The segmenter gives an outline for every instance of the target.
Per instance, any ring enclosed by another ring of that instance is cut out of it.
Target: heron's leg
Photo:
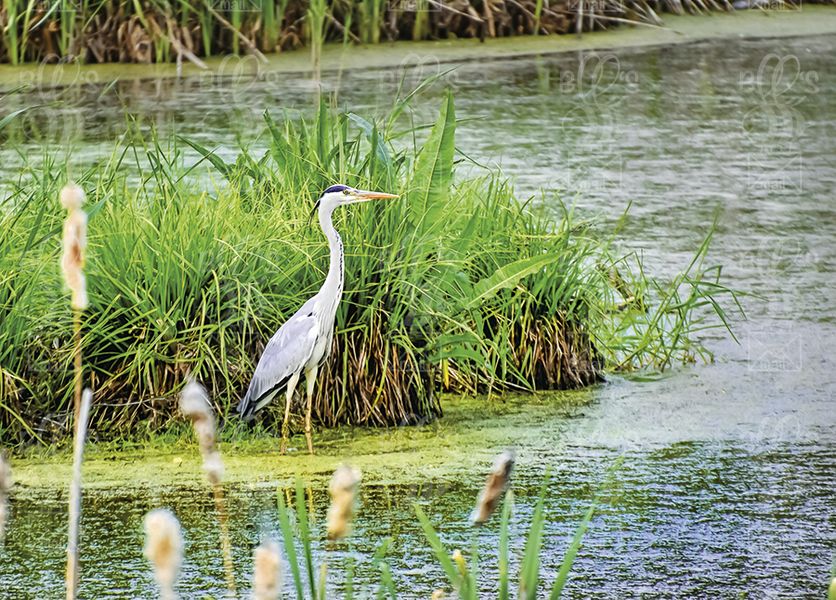
[[[289,426],[289,421],[292,398],[300,376],[299,371],[298,373],[293,374],[288,381],[286,391],[286,403],[283,423],[282,426],[282,437],[280,451],[281,454],[285,454],[287,449]]]
[[[314,366],[306,371],[306,398],[307,402],[306,406],[305,427],[305,434],[308,447],[309,453],[313,455],[311,418],[313,393],[318,371],[318,366]]]

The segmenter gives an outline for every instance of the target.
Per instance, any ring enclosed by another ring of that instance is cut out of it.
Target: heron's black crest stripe
[[[319,198],[315,203],[309,217],[308,224],[309,222],[309,225],[312,220],[314,215],[318,209],[320,205],[321,201]]]
[[[349,186],[343,185],[339,184],[341,185],[334,185],[327,188],[323,193],[323,195],[326,194],[336,192],[341,192],[345,190],[350,189]]]

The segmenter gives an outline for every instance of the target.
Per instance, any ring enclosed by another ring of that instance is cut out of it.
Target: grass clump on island
[[[542,202],[518,201],[509,183],[494,173],[454,180],[455,122],[453,97],[446,97],[433,127],[399,130],[412,95],[396,99],[391,113],[377,123],[321,105],[312,119],[265,118],[265,152],[244,148],[233,162],[192,141],[130,132],[107,159],[72,174],[88,195],[89,233],[86,270],[89,302],[81,328],[86,383],[96,391],[90,430],[98,437],[139,436],[164,427],[174,415],[174,395],[190,373],[210,386],[218,414],[228,416],[245,389],[259,354],[274,330],[320,287],[327,264],[327,247],[317,225],[308,223],[313,201],[324,188],[336,182],[402,194],[402,199],[379,206],[365,205],[340,212],[336,222],[346,247],[346,281],[331,358],[321,375],[313,409],[319,424],[410,424],[438,414],[437,389],[468,393],[581,387],[596,382],[607,369],[662,368],[706,354],[691,334],[708,326],[726,325],[719,298],[732,293],[718,282],[719,269],[702,266],[710,234],[685,272],[667,284],[651,279],[635,256],[616,256],[606,236],[549,197]],[[2,200],[0,256],[0,434],[10,444],[63,438],[72,401],[73,325],[57,267],[62,213],[55,199],[70,167],[46,152],[41,163],[29,162]]]

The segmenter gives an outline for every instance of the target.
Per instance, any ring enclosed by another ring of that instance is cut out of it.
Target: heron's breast
[[[330,353],[335,325],[336,310],[340,300],[342,291],[341,284],[338,288],[334,297],[327,301],[317,304],[316,309],[319,325],[316,341],[310,358],[306,366],[309,368],[322,364]]]
[[[332,336],[332,329],[321,333],[317,338],[311,355],[306,365],[307,369],[321,364],[328,355],[330,348]]]
[[[309,368],[314,366],[320,364],[327,355],[330,348],[332,336],[333,336],[334,323],[333,319],[329,319],[326,314],[320,321],[312,352],[307,362],[306,366]]]

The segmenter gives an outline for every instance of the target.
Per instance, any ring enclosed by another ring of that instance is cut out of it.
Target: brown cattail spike
[[[281,583],[281,564],[278,544],[272,540],[265,540],[254,550],[253,595],[253,600],[275,600],[279,598]]]
[[[160,589],[160,599],[165,600],[173,600],[177,597],[174,588],[181,567],[183,541],[179,522],[170,511],[163,509],[157,509],[148,513],[144,520],[146,542],[144,550],[145,557],[151,562],[154,569],[155,578]]]
[[[72,294],[72,307],[77,310],[83,310],[87,308],[88,303],[85,278],[83,270],[87,243],[87,215],[81,208],[84,202],[85,196],[83,190],[75,184],[70,184],[63,188],[60,194],[60,201],[63,207],[68,211],[63,230],[63,252],[61,260],[62,271],[65,281]]]
[[[499,455],[495,460],[491,471],[487,479],[485,486],[478,497],[476,506],[471,516],[472,522],[476,525],[481,525],[489,519],[498,504],[507,485],[515,460],[515,454],[513,449],[508,449]]]
[[[215,419],[205,387],[190,379],[181,392],[179,404],[182,413],[192,421],[203,462],[203,467],[212,489],[218,521],[227,587],[230,596],[236,597],[236,587],[231,542],[228,529],[228,517],[222,483],[224,467],[217,443],[217,436]]]
[[[222,481],[224,469],[223,464],[217,445],[215,418],[205,390],[202,385],[190,380],[181,392],[180,403],[181,412],[192,421],[203,461],[203,467],[211,484],[216,485]]]
[[[358,470],[344,464],[336,470],[331,480],[329,489],[331,497],[331,503],[327,515],[327,531],[328,539],[334,540],[344,538],[350,531],[356,491],[362,475]]]

